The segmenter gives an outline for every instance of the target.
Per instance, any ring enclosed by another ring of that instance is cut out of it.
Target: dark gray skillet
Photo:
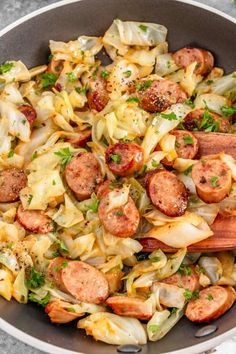
[[[67,41],[83,34],[90,35],[102,35],[109,26],[114,18],[160,23],[168,27],[168,39],[171,51],[187,45],[193,45],[206,48],[215,54],[217,65],[224,67],[227,73],[235,70],[236,60],[236,29],[235,20],[214,10],[196,3],[170,0],[87,0],[85,1],[66,1],[52,5],[29,16],[0,32],[0,62],[20,59],[30,67],[45,63],[48,56],[48,39]],[[69,325],[57,326],[51,324],[41,308],[33,305],[21,305],[13,301],[9,303],[0,298],[0,327],[17,338],[37,348],[51,353],[64,354],[75,353],[98,354],[116,354],[118,348],[94,341],[91,337],[86,337],[84,332],[77,330],[75,323]],[[194,333],[201,327],[184,319],[182,319],[165,338],[158,342],[150,343],[142,348],[142,354],[175,353],[198,353],[213,347],[231,335],[236,334],[236,306],[216,322],[218,329],[214,334],[204,338],[195,338]]]

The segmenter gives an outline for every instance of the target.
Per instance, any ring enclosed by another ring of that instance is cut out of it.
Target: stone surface
[[[0,29],[4,28],[7,25],[18,19],[23,16],[37,9],[42,7],[59,1],[55,0],[0,0]],[[0,354],[42,354],[44,353],[20,342],[9,335],[0,330]],[[234,4],[233,0],[198,0],[198,2],[209,5],[222,11],[226,12],[232,16],[236,17],[236,4]],[[236,339],[232,339],[224,343],[224,346],[217,347],[217,351],[214,351],[215,354],[229,354],[236,353]]]

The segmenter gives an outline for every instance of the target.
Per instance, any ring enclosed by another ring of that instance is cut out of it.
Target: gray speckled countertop
[[[33,11],[42,7],[59,1],[55,0],[0,0],[0,29],[4,28],[7,25],[18,19],[23,16]],[[20,342],[4,332],[0,330],[0,354],[42,354],[44,353]],[[211,6],[227,13],[232,16],[236,17],[236,5],[233,0],[199,0],[197,1]],[[236,353],[236,340],[224,342],[224,348],[220,346],[216,353],[219,354],[231,354]]]

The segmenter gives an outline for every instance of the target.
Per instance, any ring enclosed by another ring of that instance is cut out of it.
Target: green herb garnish
[[[51,86],[55,85],[56,82],[58,78],[58,76],[53,73],[43,73],[41,76],[41,80],[42,86],[43,88],[47,88]]]
[[[131,70],[126,70],[128,71],[123,72],[123,75],[127,78],[129,78],[131,76],[132,72]]]
[[[37,154],[38,156],[37,151],[36,151],[32,154],[31,159],[31,160],[35,160],[33,159],[37,158]]]
[[[172,121],[172,120],[176,120],[178,119],[175,113],[173,112],[172,112],[168,114],[162,113],[160,113],[161,118],[162,118]]]
[[[77,80],[77,77],[74,72],[68,72],[70,73],[66,73],[66,74],[68,78],[69,82],[73,82]]]
[[[8,72],[13,68],[14,64],[15,63],[11,63],[7,62],[5,64],[1,64],[0,67],[0,74],[4,74]]]
[[[99,199],[97,197],[95,193],[92,193],[91,198],[91,204],[90,204],[86,207],[90,210],[92,210],[92,212],[96,213],[98,210],[99,203]]]
[[[28,205],[30,205],[33,198],[33,195],[31,194],[29,194],[27,201]]]
[[[63,148],[56,152],[53,153],[61,158],[61,165],[64,167],[70,162],[73,156],[73,152],[68,148],[70,147],[65,147],[67,148]]]
[[[184,143],[186,145],[193,145],[194,143],[192,136],[188,135],[187,135],[183,137]]]
[[[182,275],[185,276],[190,276],[192,275],[192,271],[191,267],[183,265],[181,265],[178,270],[177,272]]]
[[[102,78],[107,79],[109,77],[110,73],[106,70],[105,70],[101,72],[101,76]]]
[[[36,271],[35,268],[32,268],[28,278],[26,281],[26,284],[28,288],[35,289],[45,284],[44,275],[40,272]]]
[[[212,176],[210,180],[210,182],[213,188],[216,188],[218,186],[218,182],[219,178],[216,176]]]
[[[184,103],[193,109],[195,108],[195,104],[194,103],[191,99],[192,98],[189,98],[185,100]]]
[[[147,81],[137,84],[136,87],[138,91],[144,91],[151,86],[152,82],[152,80],[147,80]]]
[[[14,156],[14,150],[10,150],[8,154],[8,158],[10,158]]]
[[[221,109],[222,115],[227,117],[232,115],[236,114],[236,107],[235,105],[233,106],[222,106]]]
[[[28,299],[32,302],[34,302],[44,307],[49,303],[51,296],[49,292],[43,299],[37,299],[35,295],[36,294],[30,293],[28,297]]]
[[[124,216],[124,212],[120,210],[119,209],[116,213],[115,211],[115,216],[122,217],[120,216]]]
[[[214,299],[212,295],[212,294],[209,293],[207,297],[208,300],[211,301]]]
[[[114,162],[119,164],[120,163],[122,158],[121,159],[121,155],[117,154],[111,154],[110,156],[109,154],[109,159],[113,161]]]
[[[127,99],[126,102],[139,102],[139,98],[135,97],[131,97]]]
[[[185,176],[186,174],[186,176],[189,175],[192,171],[193,165],[191,165],[183,172]]]
[[[136,253],[135,256],[136,257],[138,261],[142,261],[148,259],[150,254],[149,252],[138,252],[140,253]]]
[[[153,333],[157,332],[160,328],[160,325],[151,324],[149,325],[148,326],[148,330]]]
[[[139,24],[139,27],[142,31],[146,33],[148,28],[146,25],[141,24],[140,26]]]
[[[192,292],[188,289],[186,289],[184,293],[184,296],[187,301],[193,300],[199,298],[199,289],[196,290]]]

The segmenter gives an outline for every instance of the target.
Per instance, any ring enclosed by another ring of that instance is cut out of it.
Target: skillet
[[[3,30],[0,34],[0,61],[13,60],[21,60],[29,67],[47,63],[49,39],[67,41],[83,34],[90,35],[102,35],[115,17],[124,20],[134,20],[164,24],[168,29],[168,40],[171,52],[186,45],[198,46],[210,50],[216,58],[216,65],[224,67],[227,73],[235,70],[236,20],[208,7],[190,1],[174,0],[85,0],[79,1],[74,0],[57,3],[35,12]],[[75,324],[59,326],[52,326],[47,317],[40,308],[31,304],[24,306],[13,301],[9,303],[1,298],[0,303],[0,328],[28,344],[50,353],[70,354],[74,353],[93,354],[117,354],[117,348],[95,341],[77,329]],[[181,320],[164,339],[155,343],[149,343],[142,348],[141,354],[177,353],[198,353],[213,347],[230,336],[236,334],[236,305],[228,312],[214,323],[219,327],[216,332],[207,337],[195,338],[194,333],[202,326],[188,322],[187,318]]]

